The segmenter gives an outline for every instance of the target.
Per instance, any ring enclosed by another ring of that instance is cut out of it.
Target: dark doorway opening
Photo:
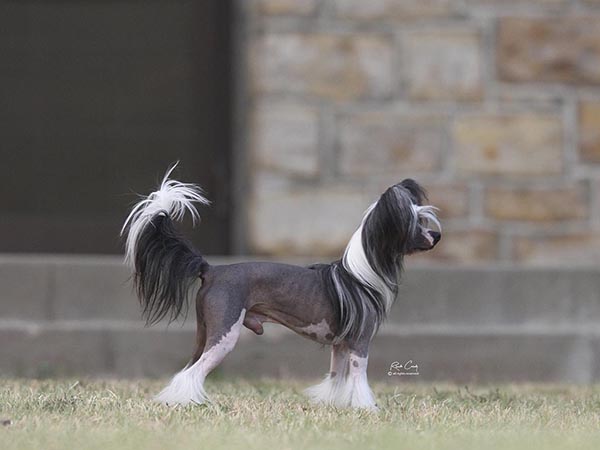
[[[51,0],[1,0],[0,9],[0,252],[120,253],[118,233],[130,205],[135,199],[133,192],[149,194],[171,162],[181,160],[175,178],[201,184],[214,204],[202,210],[203,224],[196,230],[185,230],[203,252],[225,254],[230,252],[231,122],[231,38],[232,14],[230,1],[218,0],[83,0],[79,1]]]

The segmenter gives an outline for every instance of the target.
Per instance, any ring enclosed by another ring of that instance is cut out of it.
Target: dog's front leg
[[[337,406],[345,406],[342,398],[343,388],[348,374],[349,364],[348,365],[349,350],[347,344],[344,343],[332,346],[330,367],[330,371],[322,382],[305,390],[305,394],[315,403],[319,403]]]
[[[349,372],[346,381],[346,389],[348,406],[355,408],[364,408],[374,410],[378,410],[374,395],[368,383],[367,375],[368,357],[368,351],[360,351],[354,349],[350,351],[349,360]]]
[[[363,408],[373,410],[377,410],[375,399],[367,381],[368,345],[354,346],[344,344],[334,345],[332,349],[330,371],[322,382],[309,388],[305,392],[313,402],[331,405],[338,407],[344,407]]]

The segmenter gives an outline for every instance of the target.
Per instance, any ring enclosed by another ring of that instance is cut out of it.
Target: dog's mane
[[[403,258],[414,235],[418,218],[414,205],[425,198],[424,192],[414,180],[406,180],[391,187],[382,194],[379,200],[370,206],[365,212],[361,224],[348,243],[342,259],[331,263],[311,266],[313,269],[321,271],[326,291],[336,310],[338,330],[335,340],[356,340],[366,332],[368,323],[375,325],[368,330],[374,334],[384,320],[398,293],[398,283],[403,267]]]

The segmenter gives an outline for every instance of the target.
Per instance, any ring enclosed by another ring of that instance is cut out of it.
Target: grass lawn
[[[284,449],[293,448],[362,449],[405,448],[410,449],[521,448],[530,450],[545,449],[600,449],[600,387],[536,386],[461,387],[445,385],[374,385],[381,411],[375,413],[311,406],[301,393],[307,383],[266,380],[258,381],[209,381],[206,386],[216,402],[211,405],[170,408],[155,404],[149,398],[158,391],[165,381],[31,380],[4,379],[0,381],[0,420],[12,423],[0,425],[0,450],[23,449],[199,449]]]

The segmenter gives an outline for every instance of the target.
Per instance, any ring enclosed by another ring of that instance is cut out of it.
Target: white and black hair
[[[329,294],[337,310],[339,331],[336,336],[337,341],[358,339],[365,331],[365,325],[370,322],[375,324],[371,331],[373,335],[384,320],[398,293],[398,283],[403,267],[403,256],[419,250],[418,243],[422,238],[422,230],[427,223],[432,222],[438,229],[440,225],[436,216],[434,207],[421,205],[426,198],[425,191],[413,180],[407,179],[385,190],[379,199],[365,211],[361,224],[351,238],[341,260],[328,265],[319,265],[318,269],[323,271],[324,279]]]
[[[182,219],[185,213],[189,212],[194,222],[200,219],[194,203],[211,204],[203,195],[201,188],[195,184],[179,182],[168,178],[178,164],[173,164],[166,173],[158,190],[141,199],[133,208],[126,220],[121,231],[121,235],[127,234],[125,245],[125,262],[132,269],[136,291],[143,307],[143,314],[149,325],[168,316],[170,321],[176,319],[187,305],[187,299],[190,289],[208,265],[200,253],[175,229],[174,222]]]

